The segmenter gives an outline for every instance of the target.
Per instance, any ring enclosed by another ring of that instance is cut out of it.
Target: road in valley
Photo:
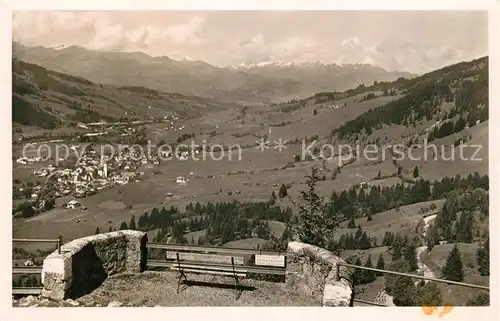
[[[417,263],[418,265],[418,272],[424,276],[434,278],[436,277],[435,273],[426,265],[422,262],[420,257],[423,252],[427,249],[426,245],[416,248]],[[393,297],[388,294],[383,288],[378,294],[375,300],[378,303],[384,304],[387,306],[396,306],[393,302]],[[430,226],[431,221],[432,221],[436,218],[437,214],[434,214],[423,218],[425,226],[423,234],[424,238],[427,231]],[[421,281],[416,281],[415,284],[416,284]],[[427,282],[429,281],[424,281]]]

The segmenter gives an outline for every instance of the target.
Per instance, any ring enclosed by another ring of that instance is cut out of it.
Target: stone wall
[[[100,234],[74,240],[62,246],[60,255],[56,250],[44,260],[42,272],[42,281],[43,285],[42,296],[58,300],[69,298],[77,298],[91,292],[101,284],[108,276],[118,273],[140,273],[146,269],[147,252],[146,248],[147,238],[146,233],[128,230],[124,230],[104,234]]]
[[[345,262],[343,259],[324,249],[308,244],[297,242],[291,242],[288,244],[286,280],[292,291],[296,291],[305,295],[312,296],[325,306],[350,306],[353,292],[349,280],[349,270],[345,267],[340,267],[340,274],[341,278],[337,282],[336,271],[336,266],[337,262]]]

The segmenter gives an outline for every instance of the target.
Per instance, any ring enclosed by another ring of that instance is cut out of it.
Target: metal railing
[[[60,255],[61,251],[61,243],[62,243],[60,238],[56,239],[12,239],[12,243],[56,243],[57,247],[57,251]],[[12,287],[12,295],[39,295],[42,291],[42,287]],[[26,266],[22,267],[12,266],[12,274],[37,274],[41,275],[42,267],[34,266]]]
[[[198,245],[178,244],[170,244],[155,242],[148,242],[146,246],[147,248],[158,249],[162,249],[176,251],[191,251],[210,252],[231,254],[250,255],[260,255],[283,256],[287,255],[285,251],[261,250],[250,249],[236,248],[229,248],[209,246]]]
[[[12,239],[12,242],[15,243],[56,243],[57,245],[57,250],[60,255],[61,251],[60,249],[61,247],[61,239],[57,238],[59,239]]]
[[[386,274],[390,274],[400,276],[404,276],[412,278],[431,281],[449,284],[489,291],[490,287],[460,282],[449,280],[434,278],[412,274],[406,273],[366,267],[347,263],[338,262],[336,266],[336,277],[339,282],[341,278],[340,271],[340,267],[343,266],[350,268],[372,271]],[[375,302],[357,299],[353,299],[353,301],[361,303],[385,307],[387,305],[380,304]]]

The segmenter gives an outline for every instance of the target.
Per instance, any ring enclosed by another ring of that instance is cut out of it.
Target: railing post
[[[336,265],[336,277],[337,281],[340,281],[340,263],[339,261]]]
[[[57,248],[58,254],[61,254],[61,240],[59,237],[57,240]]]

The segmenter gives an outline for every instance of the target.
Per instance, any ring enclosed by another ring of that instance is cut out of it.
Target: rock
[[[66,303],[72,306],[79,306],[80,304],[80,303],[71,299],[69,299],[65,300]]]
[[[36,299],[34,296],[30,295],[26,297],[25,297],[23,301],[26,302],[34,302]]]
[[[41,299],[39,303],[40,304],[43,306],[50,304],[50,300],[46,298],[42,299]]]
[[[36,300],[36,298],[34,296],[30,295],[29,296],[22,298],[18,301],[20,307],[24,307],[33,306]]]
[[[109,303],[107,307],[120,307],[124,304],[118,301],[114,300],[110,302]]]

